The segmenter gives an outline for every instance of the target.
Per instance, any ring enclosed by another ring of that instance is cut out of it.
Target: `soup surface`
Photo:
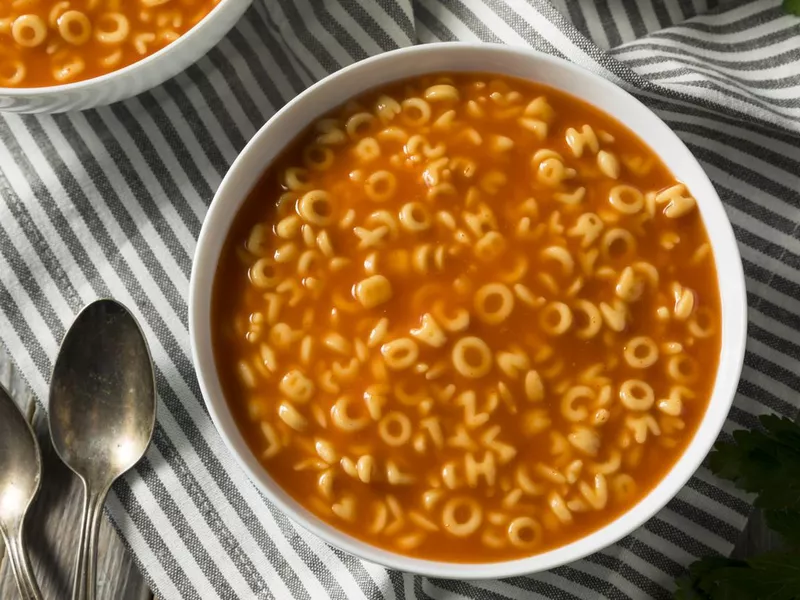
[[[720,306],[713,254],[694,199],[642,142],[612,118],[575,98],[541,85],[487,74],[456,74],[404,81],[367,93],[314,123],[270,168],[238,214],[217,268],[212,313],[216,362],[230,407],[250,447],[273,478],[304,506],[334,526],[378,546],[422,558],[462,562],[495,561],[526,556],[568,543],[606,524],[640,500],[666,473],[684,450],[702,418],[712,390],[720,348]]]
[[[37,87],[59,85],[92,78],[120,69],[151,55],[175,40],[199,22],[218,4],[219,0],[3,0],[0,4],[0,87]]]

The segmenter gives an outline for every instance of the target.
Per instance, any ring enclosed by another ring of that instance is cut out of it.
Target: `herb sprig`
[[[678,580],[674,600],[800,600],[800,427],[788,419],[766,414],[759,419],[764,430],[734,432],[734,443],[717,443],[709,458],[711,470],[719,476],[732,481],[739,489],[758,494],[754,504],[761,509],[770,528],[782,535],[789,547],[787,551],[771,552],[744,560],[721,557],[707,557],[697,561],[690,566],[688,575]],[[795,1],[800,9],[800,0]]]
[[[800,16],[800,0],[783,0],[782,7],[785,12],[793,15]]]

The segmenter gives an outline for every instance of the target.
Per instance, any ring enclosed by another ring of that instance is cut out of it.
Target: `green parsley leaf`
[[[754,504],[765,511],[768,517],[779,526],[778,531],[790,541],[796,541],[800,536],[800,452],[800,427],[790,420],[767,414],[760,419],[764,429],[756,431],[738,431],[734,433],[734,443],[718,443],[709,458],[711,470],[720,476],[734,482],[736,486],[746,491],[759,494]]]
[[[725,567],[707,574],[704,584],[707,590],[712,591],[712,598],[720,597],[724,598],[748,600],[798,600],[800,596],[800,555],[787,552],[765,554],[747,561],[749,568],[740,566]]]
[[[790,14],[800,16],[800,0],[784,0],[782,5],[784,12]]]
[[[734,432],[734,443],[717,443],[709,458],[710,468],[718,475],[735,483],[740,489],[757,494],[755,505],[763,510],[766,521],[770,528],[782,535],[789,545],[800,548],[800,427],[790,420],[774,416],[762,416],[760,420],[763,430]],[[791,550],[784,552],[772,552],[746,560],[740,560],[721,557],[707,557],[697,561],[690,566],[688,575],[678,579],[674,600],[800,600],[800,552]],[[800,15],[800,0],[791,0],[796,3]]]
[[[736,567],[747,564],[742,561],[718,556],[704,557],[690,565],[688,575],[678,579],[677,584],[678,587],[674,595],[674,600],[711,600],[712,596],[706,591],[707,586],[706,579],[717,570],[729,567]]]
[[[678,588],[674,596],[675,600],[798,600],[800,596],[800,554],[792,552],[772,552],[744,561],[718,557],[708,557],[695,562],[690,568],[690,575],[678,581]]]
[[[782,510],[770,509],[764,511],[764,517],[770,529],[783,536],[787,543],[800,549],[800,511],[794,510]]]

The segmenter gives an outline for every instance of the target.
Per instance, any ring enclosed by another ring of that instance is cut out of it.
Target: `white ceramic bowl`
[[[392,568],[436,577],[468,579],[509,577],[548,569],[579,559],[619,540],[655,514],[682,488],[704,459],[721,429],[732,402],[740,374],[744,354],[747,321],[744,277],[736,241],[720,200],[702,168],[677,136],[645,106],[615,85],[568,62],[522,48],[483,44],[429,44],[386,53],[343,69],[306,90],[277,113],[248,143],[222,182],[208,212],[198,242],[191,279],[189,321],[193,358],[208,410],[224,442],[259,489],[295,521],[329,543],[355,555]],[[210,321],[210,303],[213,278],[223,244],[235,214],[263,172],[288,140],[292,140],[315,118],[361,92],[391,81],[438,71],[467,71],[492,72],[542,82],[590,102],[629,127],[659,154],[670,170],[690,188],[697,200],[713,248],[722,303],[722,341],[718,375],[708,409],[688,449],[660,483],[638,504],[609,524],[579,540],[528,558],[493,563],[465,564],[421,560],[380,549],[337,530],[299,505],[271,479],[247,446],[230,413],[218,379],[213,355]]]
[[[35,113],[53,113],[83,110],[123,100],[155,87],[177,74],[199,59],[224,37],[251,4],[253,0],[221,0],[217,6],[198,24],[172,43],[140,61],[118,70],[92,79],[61,85],[37,88],[12,88],[0,87],[0,112]]]

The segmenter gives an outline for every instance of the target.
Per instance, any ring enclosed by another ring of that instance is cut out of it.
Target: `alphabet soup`
[[[218,4],[220,0],[3,0],[0,4],[0,87],[39,87],[65,84],[88,79],[118,70],[149,56],[176,40],[204,18]]]
[[[673,178],[654,152],[618,122],[579,99],[538,84],[487,74],[446,74],[403,81],[366,93],[313,123],[266,172],[235,219],[215,277],[212,314],[216,363],[229,406],[251,449],[278,484],[323,521],[379,547],[425,559],[483,563],[523,557],[569,543],[609,523],[644,497],[681,456],[703,417],[713,387],[720,350],[720,302],[713,254],[692,192]]]

